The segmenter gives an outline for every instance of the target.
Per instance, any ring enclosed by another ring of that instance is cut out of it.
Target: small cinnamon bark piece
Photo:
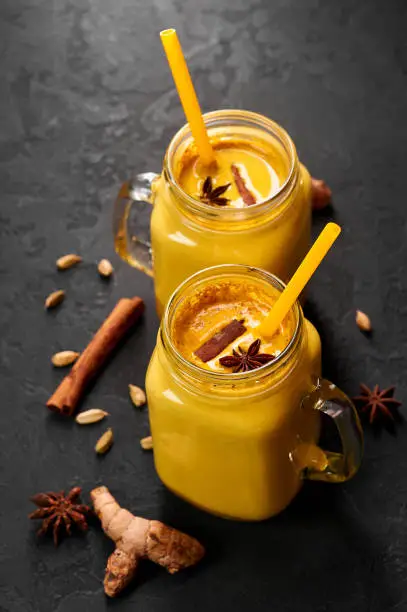
[[[251,205],[256,204],[256,199],[252,193],[247,187],[238,167],[234,164],[232,164],[231,169],[236,186],[245,204],[250,206]]]
[[[99,329],[73,366],[70,372],[62,381],[46,405],[50,410],[66,415],[72,415],[84,392],[91,379],[96,375],[119,342],[141,316],[144,310],[144,301],[138,297],[121,299]]]
[[[205,363],[211,360],[221,353],[227,346],[247,330],[243,324],[243,319],[239,320],[233,319],[230,323],[225,326],[218,332],[195,351],[195,355],[201,359]]]

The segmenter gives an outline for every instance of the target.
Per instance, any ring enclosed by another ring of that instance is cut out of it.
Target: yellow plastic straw
[[[323,230],[307,254],[282,293],[268,314],[259,326],[258,330],[261,335],[267,337],[271,337],[277,329],[293,305],[323,259],[341,232],[341,227],[334,223],[328,223]]]
[[[209,140],[199,103],[181,47],[177,34],[174,28],[161,31],[160,36],[167,58],[178,93],[181,102],[195,142],[198,150],[199,157],[204,165],[210,165],[214,160],[214,155],[212,147]]]

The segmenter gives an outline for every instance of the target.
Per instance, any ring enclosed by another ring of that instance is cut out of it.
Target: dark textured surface
[[[205,110],[237,106],[267,114],[289,129],[308,168],[331,183],[335,196],[334,218],[345,228],[340,243],[311,284],[309,309],[323,336],[325,373],[352,396],[360,383],[396,384],[399,399],[406,401],[407,232],[406,217],[407,75],[406,1],[244,0],[0,0],[0,180],[1,282],[0,539],[0,610],[10,612],[83,612],[113,609],[155,612],[224,610],[337,612],[399,612],[407,610],[406,426],[400,428],[397,437],[366,435],[366,460],[355,480],[343,486],[307,485],[293,505],[278,518],[259,525],[230,523],[201,513],[164,491],[154,472],[151,455],[140,451],[137,440],[148,432],[147,413],[133,409],[127,396],[127,383],[142,384],[157,327],[151,281],[114,257],[110,229],[113,192],[130,169],[158,170],[167,141],[184,120],[157,37],[160,28],[177,26]],[[34,525],[27,520],[30,493],[80,484],[86,492],[103,481],[123,504],[143,515],[161,519],[198,537],[208,548],[206,560],[194,570],[174,577],[146,563],[134,588],[117,602],[106,601],[101,587],[105,561],[113,547],[96,526],[86,536],[64,541],[57,551],[49,540],[36,541]],[[117,443],[105,458],[96,458],[92,447],[105,424],[86,429],[48,414],[43,405],[62,374],[50,367],[49,356],[58,349],[81,349],[121,295],[140,294],[147,302],[147,316],[85,399],[84,407],[102,407],[110,412]],[[67,252],[80,252],[86,261],[79,268],[57,274],[54,259]],[[371,340],[362,336],[353,321],[355,307],[368,311],[376,329]],[[66,288],[68,298],[59,310],[48,314],[42,309],[45,296],[56,288]],[[111,258],[117,271],[111,282],[101,282],[94,264],[102,256]],[[315,218],[315,231],[331,215]]]

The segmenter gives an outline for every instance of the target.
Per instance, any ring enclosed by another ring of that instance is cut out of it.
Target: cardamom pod
[[[67,351],[62,351],[54,354],[51,359],[54,366],[57,367],[63,367],[72,364],[78,357],[80,353],[74,351],[66,350]]]
[[[59,270],[63,270],[68,269],[72,267],[78,263],[82,261],[82,259],[79,255],[73,254],[68,254],[61,257],[56,261],[56,265]]]
[[[99,262],[98,267],[98,271],[101,276],[106,278],[111,276],[113,272],[113,267],[110,261],[106,259],[103,259]]]
[[[134,385],[129,384],[129,392],[131,399],[133,403],[136,407],[140,407],[144,405],[146,402],[146,396],[144,391],[140,388]]]
[[[106,411],[99,409],[90,409],[81,413],[76,416],[75,421],[79,424],[83,425],[92,424],[100,421],[108,415]]]
[[[140,445],[143,450],[152,450],[153,448],[153,440],[151,434],[150,436],[140,439]]]
[[[360,330],[364,331],[365,332],[370,332],[372,329],[372,327],[370,319],[365,313],[357,309],[356,314],[356,323]]]
[[[65,291],[61,290],[58,290],[53,292],[46,298],[45,303],[45,309],[49,309],[53,308],[57,306],[64,300],[65,296]]]
[[[111,428],[109,428],[98,440],[95,446],[95,450],[97,454],[105,454],[111,447],[113,443],[113,432]]]

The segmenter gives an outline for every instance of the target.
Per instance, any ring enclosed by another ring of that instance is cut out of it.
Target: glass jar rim
[[[172,311],[176,306],[185,290],[192,288],[204,280],[217,279],[223,276],[231,276],[251,274],[256,275],[259,280],[266,281],[281,292],[287,285],[277,277],[264,269],[242,264],[223,264],[206,268],[197,272],[189,277],[179,285],[168,300],[161,322],[159,335],[164,346],[170,354],[180,371],[185,372],[194,379],[204,379],[215,384],[257,381],[261,378],[273,374],[290,360],[301,340],[303,324],[303,313],[298,300],[292,308],[295,319],[295,329],[289,342],[280,354],[272,361],[256,369],[238,373],[228,372],[220,372],[208,370],[190,362],[178,351],[171,337],[171,318],[174,314]]]
[[[188,123],[184,124],[173,137],[167,149],[164,159],[164,175],[168,181],[178,200],[182,202],[194,212],[205,215],[227,217],[232,222],[236,219],[240,220],[243,210],[251,216],[261,215],[264,211],[283,202],[294,186],[298,170],[298,159],[295,145],[288,133],[277,123],[263,115],[250,111],[235,109],[226,109],[213,111],[203,114],[205,124],[209,129],[219,121],[230,120],[231,124],[246,121],[266,130],[279,138],[284,147],[289,159],[289,168],[286,179],[272,196],[248,207],[243,208],[227,207],[217,207],[207,204],[185,192],[177,181],[173,171],[172,162],[177,148],[184,139],[192,136]]]

